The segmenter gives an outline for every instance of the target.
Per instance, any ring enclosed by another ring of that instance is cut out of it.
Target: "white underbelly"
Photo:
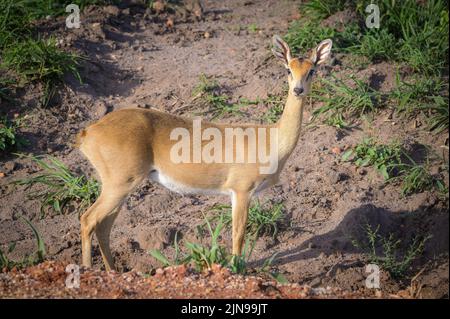
[[[231,192],[214,189],[198,188],[183,184],[174,180],[175,179],[168,177],[170,176],[165,175],[157,170],[150,171],[149,177],[151,180],[157,182],[168,189],[175,192],[182,194],[187,194],[210,195],[221,195],[219,194],[229,195]]]

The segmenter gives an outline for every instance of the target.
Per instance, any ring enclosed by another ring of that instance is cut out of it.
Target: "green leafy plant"
[[[346,150],[342,156],[342,161],[346,161],[353,155],[353,161],[356,165],[361,167],[372,166],[387,180],[398,174],[399,168],[402,162],[401,158],[403,153],[400,143],[395,142],[388,145],[378,144],[372,139],[366,138],[353,149]]]
[[[43,217],[51,210],[57,213],[64,213],[70,204],[78,204],[78,212],[86,209],[94,202],[99,195],[99,191],[100,187],[97,181],[93,179],[89,179],[84,176],[76,176],[72,174],[65,164],[53,157],[48,157],[46,162],[42,156],[28,156],[20,155],[20,156],[29,158],[39,166],[43,171],[36,176],[15,181],[14,184],[30,186],[37,184],[43,186],[43,189],[34,191],[29,194],[29,198],[38,198],[41,202],[41,216]]]
[[[0,151],[4,151],[8,149],[17,148],[17,147],[26,143],[26,141],[18,135],[18,129],[21,125],[21,120],[17,119],[11,121],[4,117],[0,117]]]
[[[417,163],[412,159],[398,142],[393,142],[389,144],[382,144],[376,143],[372,138],[366,138],[360,143],[342,154],[341,161],[351,161],[356,165],[362,167],[372,166],[389,182],[400,181],[401,185],[402,194],[407,195],[428,190],[437,190],[439,197],[444,198],[448,197],[448,190],[442,179],[431,174],[427,164],[423,165]]]
[[[213,264],[219,264],[225,267],[228,263],[228,258],[225,247],[220,245],[218,241],[220,235],[223,227],[223,219],[220,217],[214,230],[212,228],[210,223],[206,218],[206,222],[210,236],[211,240],[209,246],[204,246],[198,243],[186,242],[185,245],[189,252],[189,261],[193,263],[196,269],[200,271],[206,268],[210,269]]]
[[[406,250],[405,254],[400,254],[400,246],[402,241],[391,234],[387,237],[385,237],[379,234],[380,224],[374,229],[368,222],[363,228],[365,232],[365,240],[361,242],[355,239],[352,242],[354,246],[365,252],[367,258],[370,263],[376,264],[391,274],[395,278],[404,278],[407,274],[411,266],[412,262],[422,254],[424,247],[426,241],[432,237],[430,236],[424,238],[414,237]]]
[[[36,250],[34,254],[23,257],[21,261],[13,261],[7,256],[14,251],[16,243],[14,241],[10,244],[6,253],[0,249],[0,269],[11,269],[15,267],[18,268],[22,268],[40,263],[44,260],[46,253],[45,245],[43,240],[39,233],[33,224],[29,220],[22,216],[20,216],[20,220],[26,224],[32,230],[33,234],[36,239]]]

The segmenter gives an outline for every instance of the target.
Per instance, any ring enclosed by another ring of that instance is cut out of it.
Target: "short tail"
[[[75,140],[74,146],[79,148],[83,142],[84,138],[85,138],[86,134],[87,133],[85,129],[84,129],[78,133]]]

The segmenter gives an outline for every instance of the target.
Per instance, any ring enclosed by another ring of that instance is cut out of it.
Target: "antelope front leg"
[[[249,206],[250,194],[245,192],[233,192],[232,203],[232,251],[233,255],[241,255],[242,248],[244,240],[245,233]]]

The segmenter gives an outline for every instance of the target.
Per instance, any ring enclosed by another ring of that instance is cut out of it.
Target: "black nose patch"
[[[303,90],[305,89],[296,87],[295,89],[294,87],[294,92],[296,95],[300,95],[305,91]]]

